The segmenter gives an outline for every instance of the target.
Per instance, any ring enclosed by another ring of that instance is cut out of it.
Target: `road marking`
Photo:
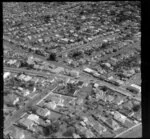
[[[57,86],[52,90],[45,96],[38,102],[36,104],[38,105],[39,104],[47,97],[51,94],[53,93],[53,92],[57,87]]]
[[[139,123],[135,125],[123,132],[115,136],[114,138],[116,138],[127,132],[132,129],[142,124],[140,123]]]

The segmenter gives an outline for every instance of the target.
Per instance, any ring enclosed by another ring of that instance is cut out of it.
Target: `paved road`
[[[47,62],[51,64],[55,64],[53,65],[57,66],[61,67],[59,66],[69,69],[73,69],[72,67],[65,65],[67,64],[62,63],[62,61],[59,62],[47,61],[46,57],[38,55],[32,52],[27,52],[24,50],[20,48],[17,48],[16,45],[17,44],[19,43],[15,42],[15,44],[10,44],[7,40],[7,36],[5,39],[5,36],[4,36],[3,45],[10,47],[12,47],[16,50],[21,52],[26,53],[29,55],[42,59],[42,60]],[[133,48],[129,46],[133,46],[135,44],[130,44],[126,47],[123,47],[123,48],[114,53],[109,54],[100,59],[100,61],[106,60],[110,57],[117,55],[120,53],[127,51],[128,51],[129,47],[132,51],[133,49]],[[96,38],[99,40],[95,43],[99,43],[98,44],[98,46],[100,42],[104,39],[116,36],[117,34],[114,35],[109,35],[105,37],[103,35],[103,37],[99,39],[100,38]],[[92,44],[96,42],[93,40],[93,41],[88,43],[88,44],[79,45],[80,48],[86,46],[91,47],[91,45],[94,45]],[[66,50],[68,51],[60,52],[62,53],[60,54],[65,53],[73,49],[76,49],[77,47],[73,48],[75,47],[68,49]],[[76,70],[81,71],[81,68],[76,68]]]
[[[18,73],[23,72],[28,73],[30,75],[38,76],[42,76],[47,78],[48,76],[51,77],[60,77],[65,79],[68,78],[72,78],[69,76],[58,74],[53,73],[49,72],[46,73],[46,72],[31,70],[27,70],[22,68],[18,68],[4,67],[4,69],[3,67],[4,71],[9,71],[17,73],[20,72]]]
[[[4,126],[4,132],[11,128],[11,127],[13,124],[14,123],[19,119],[20,119],[20,118],[29,106],[32,106],[36,104],[37,103],[38,103],[48,96],[49,94],[57,88],[57,86],[55,83],[53,86],[54,89],[52,90],[45,96],[45,92],[41,93],[40,93],[32,99],[30,99],[28,103],[23,106],[24,107],[20,109],[14,113],[12,117],[11,117],[6,121],[4,123],[5,128]]]
[[[7,130],[9,129],[7,128],[10,128],[12,124],[18,120],[24,112],[25,110],[28,106],[32,106],[32,104],[36,102],[36,101],[40,99],[41,95],[37,94],[39,95],[37,96],[33,99],[28,102],[25,106],[14,113],[13,116],[12,116],[8,119],[6,119],[8,120],[4,122],[4,129],[5,127],[4,132]]]
[[[128,96],[136,100],[141,101],[141,98],[137,97],[133,97],[131,93],[123,88],[119,87],[117,87],[111,84],[104,81],[102,81],[98,79],[96,79],[96,78],[92,76],[87,76],[86,74],[82,75],[82,73],[79,80],[85,81],[86,82],[92,80],[96,83],[98,83],[98,84],[106,86],[113,90],[126,96]]]
[[[5,130],[3,131],[5,131],[9,128],[10,128],[13,123],[18,120],[25,110],[26,107],[31,106],[36,103],[39,104],[43,99],[47,97],[50,93],[45,96],[45,95],[43,92],[44,96],[41,94],[42,95],[38,95],[31,100],[33,101],[31,101],[25,105],[25,107],[19,110],[10,118],[6,121],[4,125],[6,125]],[[126,91],[122,90],[121,89],[110,84],[102,81],[100,81],[93,77],[87,77],[86,75],[82,75],[81,77],[80,75],[80,79],[86,82],[92,79],[96,81],[95,82],[99,83],[99,84],[108,86],[111,89],[120,93],[124,95],[129,96],[132,98],[137,99],[135,100],[141,101],[141,99],[140,98],[136,98],[132,97],[133,96]],[[42,76],[46,76],[46,77],[48,76],[44,74],[46,73],[41,72],[31,71],[22,69],[10,68],[8,68],[10,69],[4,68],[4,70],[14,71],[21,72],[19,71],[24,72],[22,71],[30,73],[34,75],[38,75],[41,74]]]
[[[16,41],[16,44],[10,44],[7,40],[3,40],[3,45],[9,48],[12,48],[16,51],[21,52],[27,54],[28,58],[30,56],[35,56],[33,57],[39,58],[44,61],[50,63],[48,64],[52,64],[58,67],[62,66],[68,69],[72,69],[72,68],[68,66],[63,64],[64,63],[52,61],[48,61],[46,57],[38,55],[33,52],[26,52],[28,51],[21,49],[23,48],[19,48],[15,45],[18,43]]]
[[[117,138],[128,132],[133,129],[139,126],[141,126],[142,123],[139,123],[135,125],[130,128],[129,128],[121,133],[115,136],[115,138]]]
[[[90,47],[94,45],[100,45],[104,39],[116,37],[118,35],[116,32],[116,34],[105,36],[103,36],[99,35],[95,37],[96,38],[86,44],[81,45],[77,46],[76,45],[78,44],[73,45],[75,44],[72,44],[72,48],[70,48],[69,49],[70,45],[68,45],[68,49],[61,52],[61,54],[65,54],[70,51],[74,49],[82,48],[86,48]]]
[[[79,80],[85,81],[86,82],[92,79],[96,81],[98,83],[102,85],[108,86],[109,88],[122,94],[126,96],[128,96],[139,101],[141,101],[141,98],[135,97],[132,96],[131,93],[126,90],[124,90],[113,85],[109,83],[102,81],[99,80],[91,76],[86,76],[86,74],[83,74],[81,73]],[[45,77],[49,76],[49,75],[42,72],[38,72],[33,70],[28,71],[30,70],[21,69],[11,68],[4,68],[4,72],[5,70],[7,71],[11,71],[16,72],[14,71],[19,72],[24,72],[22,71],[35,75],[40,75]],[[58,76],[60,77],[66,78],[66,76],[62,75]],[[57,73],[57,75],[55,74],[57,77],[58,75]],[[50,77],[52,77],[51,74]],[[70,76],[69,78],[71,78]]]

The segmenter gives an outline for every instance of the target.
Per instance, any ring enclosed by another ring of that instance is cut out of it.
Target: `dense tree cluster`
[[[49,136],[57,132],[58,132],[60,126],[58,122],[51,122],[53,123],[45,127],[43,127],[43,132],[45,136]]]
[[[56,53],[50,53],[48,58],[46,59],[52,61],[56,61],[57,60],[56,55]]]
[[[138,112],[140,110],[141,106],[139,105],[134,105],[132,109],[133,109],[134,112]]]
[[[67,83],[67,89],[68,95],[73,95],[77,88],[77,86],[76,85],[71,83]]]
[[[83,52],[81,51],[73,51],[71,52],[70,52],[68,56],[73,59],[78,60],[81,58],[83,58]]]

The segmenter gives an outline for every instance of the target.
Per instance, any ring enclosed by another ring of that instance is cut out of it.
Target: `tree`
[[[101,48],[104,49],[108,46],[108,43],[102,43],[102,44]]]
[[[104,91],[104,92],[108,90],[109,89],[105,86],[104,86],[100,89]]]
[[[56,61],[56,53],[50,53],[49,57],[46,59],[52,61]]]
[[[134,112],[135,112],[139,111],[140,107],[140,105],[134,105],[136,106],[132,106],[134,107],[132,108]]]
[[[76,130],[72,127],[68,128],[66,132],[63,133],[63,136],[68,137],[72,136],[75,131]]]
[[[43,127],[43,132],[44,136],[48,136],[53,133],[52,132],[49,128],[50,127]]]
[[[26,109],[26,111],[33,111],[31,112],[36,113],[37,108],[33,106],[27,106]]]
[[[76,51],[78,52],[74,52],[72,56],[74,59],[81,59],[79,58],[83,57],[83,53],[80,51]]]
[[[90,56],[94,50],[92,49],[87,49],[89,50],[85,50],[84,53]]]
[[[49,23],[50,17],[49,15],[46,15],[42,18],[44,18],[44,22],[47,23]]]
[[[68,93],[72,95],[75,91],[76,89],[75,85],[70,83],[67,83],[67,87]]]

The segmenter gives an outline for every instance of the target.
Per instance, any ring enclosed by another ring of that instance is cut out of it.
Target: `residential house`
[[[88,122],[88,118],[85,116],[82,117],[84,122],[87,123]]]
[[[88,68],[84,68],[84,71],[88,73],[92,73],[94,71],[92,69]]]
[[[12,60],[10,60],[6,63],[11,65],[16,63],[17,62],[16,58],[15,60],[10,59]]]
[[[99,123],[96,123],[93,127],[98,134],[100,135],[107,131],[107,129]]]
[[[20,119],[19,122],[19,124],[25,127],[30,130],[33,130],[34,132],[34,128],[33,127],[35,124],[32,120],[23,118],[24,119]]]
[[[9,136],[9,138],[12,139],[25,139],[25,135],[22,129],[21,131],[19,128],[14,127],[11,131],[10,129]]]
[[[19,101],[19,97],[15,96],[17,95],[11,94],[6,95],[8,96],[4,96],[4,102],[9,104],[12,105],[16,105]]]
[[[100,86],[99,85],[98,83],[94,83],[94,87],[96,88]]]
[[[36,88],[34,87],[32,92],[33,94],[36,90]]]
[[[55,101],[52,101],[44,105],[48,108],[51,109],[54,109],[52,110],[56,109],[57,105]]]
[[[5,79],[11,75],[11,73],[9,72],[4,72],[3,78]]]
[[[131,84],[131,86],[137,89],[140,94],[141,91],[141,86],[139,86],[135,84]]]
[[[133,69],[132,69],[128,71],[131,75],[135,74],[135,70]]]
[[[130,99],[129,101],[125,102],[123,105],[124,108],[130,110],[133,108],[133,103]]]
[[[98,92],[97,98],[98,98],[106,102],[107,98],[106,93],[104,91],[100,90]]]
[[[24,90],[20,93],[23,94],[24,97],[28,96],[30,93],[30,91],[28,90]]]
[[[23,130],[16,129],[15,137],[13,138],[21,139],[25,139],[25,135],[23,131]]]
[[[124,84],[125,83],[121,80],[117,79],[116,82],[120,85]]]
[[[62,67],[58,67],[53,70],[55,73],[59,73],[64,71],[64,68]]]
[[[113,95],[108,95],[106,98],[109,103],[113,102],[114,98],[115,99]]]
[[[115,111],[114,114],[114,119],[115,119],[124,124],[127,119],[127,117],[126,116],[122,114],[117,111]]]
[[[86,138],[94,138],[95,136],[93,132],[89,129],[85,131],[85,134]]]
[[[82,87],[84,83],[83,81],[78,81],[77,84],[78,86]]]
[[[99,122],[98,124],[98,127],[99,133],[103,133],[107,131],[106,127],[102,126]]]
[[[51,115],[50,110],[41,108],[38,108],[36,112],[37,114],[38,115],[44,117],[46,117],[50,115],[50,113]]]
[[[115,98],[114,102],[118,105],[120,105],[124,102],[124,98],[120,96],[119,96],[115,97]]]
[[[26,118],[36,123],[37,124],[39,124],[39,116],[34,114],[31,114]]]
[[[87,127],[86,126],[85,122],[81,121],[80,123],[83,127]]]
[[[26,82],[31,80],[33,78],[30,76],[25,76],[24,80],[26,81]]]
[[[119,129],[120,128],[119,124],[115,121],[112,119],[110,118],[105,121],[108,126],[115,131]]]
[[[18,78],[21,80],[27,81],[26,82],[31,80],[33,78],[31,76],[27,76],[23,74],[21,74]]]
[[[128,117],[128,116],[131,112],[132,111],[126,108],[122,107],[121,108],[120,110],[119,108],[119,112]],[[121,104],[120,106],[122,106]],[[123,105],[124,105],[124,104],[123,103]]]
[[[75,70],[71,70],[70,73],[71,76],[75,77],[79,77],[79,73],[81,72]]]
[[[78,134],[74,133],[73,134],[73,138],[81,138]]]
[[[59,101],[57,103],[58,106],[62,106],[63,108],[64,104],[64,99],[63,98],[59,98]]]
[[[78,100],[77,98],[77,103],[78,105],[82,105],[84,101],[83,98],[79,98]]]

